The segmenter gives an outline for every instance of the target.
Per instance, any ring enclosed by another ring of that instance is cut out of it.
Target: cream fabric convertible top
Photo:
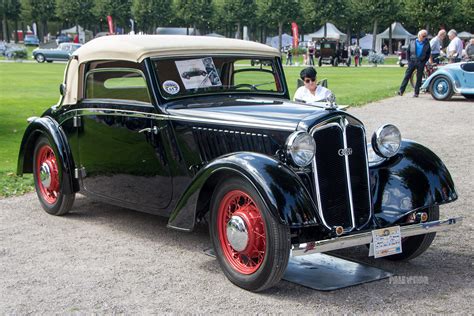
[[[280,56],[279,51],[269,46],[253,42],[234,39],[222,38],[217,38],[202,36],[142,35],[116,35],[112,36],[106,36],[95,39],[87,43],[72,54],[78,57],[80,63],[87,62],[93,60],[124,60],[136,62],[140,62],[147,57],[157,56],[196,55],[206,53],[243,53],[262,56]]]
[[[66,85],[65,95],[60,98],[58,105],[73,104],[77,103],[78,87],[78,73],[79,65],[83,63],[95,60],[123,60],[135,62],[139,62],[148,57],[182,56],[185,55],[190,56],[208,54],[243,54],[274,57],[280,55],[279,51],[269,46],[253,42],[234,39],[208,37],[204,36],[162,35],[115,35],[111,36],[106,36],[95,39],[87,43],[73,53],[74,58],[70,59],[64,75],[64,82]]]

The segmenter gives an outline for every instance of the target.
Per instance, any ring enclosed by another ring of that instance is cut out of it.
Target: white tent
[[[267,37],[266,41],[266,45],[273,46],[271,47],[278,48],[279,46],[279,35],[272,37]],[[293,41],[293,37],[285,33],[283,34],[282,35],[282,47],[288,46],[292,45]]]
[[[406,45],[407,44],[408,44],[409,39],[414,37],[416,36],[410,33],[405,29],[401,23],[397,22],[393,22],[391,26],[392,30],[392,39],[404,40]],[[377,34],[376,41],[376,51],[380,53],[382,48],[382,41],[385,39],[389,39],[389,28],[387,28],[384,32]]]
[[[78,26],[79,32],[79,39],[80,43],[84,43],[92,39],[93,37],[93,32],[88,30],[86,30],[80,26]],[[64,34],[69,35],[73,38],[76,33],[77,35],[77,31],[76,26],[74,26],[68,29],[61,30],[61,34]]]
[[[359,39],[359,47],[362,49],[372,49],[373,34],[365,34],[367,35]],[[353,39],[353,43],[351,44],[356,44],[356,39]]]
[[[328,22],[326,25],[327,31],[326,38],[333,39],[335,39],[343,42],[347,40],[347,35],[338,30],[336,26],[333,24]],[[325,38],[324,35],[324,26],[322,26],[319,30],[315,32],[310,34],[304,35],[304,40],[316,41],[316,40]]]
[[[469,39],[474,38],[474,34],[472,34],[468,32],[464,32],[466,31],[458,33],[458,37],[462,39]]]

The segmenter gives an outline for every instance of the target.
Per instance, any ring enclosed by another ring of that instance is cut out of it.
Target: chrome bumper
[[[309,254],[318,253],[357,246],[372,243],[372,231],[362,233],[323,240],[299,244],[292,244],[292,256],[300,256]],[[452,229],[461,225],[462,221],[462,217],[452,218],[442,220],[434,221],[400,227],[401,237],[407,237]]]

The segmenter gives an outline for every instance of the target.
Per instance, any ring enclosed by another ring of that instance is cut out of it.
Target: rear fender
[[[79,183],[74,177],[74,168],[75,166],[70,148],[66,137],[62,129],[56,121],[46,116],[47,117],[37,118],[32,121],[31,122],[26,129],[20,146],[17,168],[17,175],[21,176],[25,173],[33,173],[33,160],[36,141],[42,135],[46,136],[56,146],[57,150],[56,155],[62,160],[60,174],[63,180],[63,186],[64,193],[68,194],[79,191]]]
[[[193,229],[198,217],[203,215],[209,210],[208,203],[211,199],[215,186],[223,179],[233,176],[237,176],[245,178],[256,188],[270,212],[280,223],[295,228],[318,225],[317,209],[305,186],[294,172],[282,163],[270,157],[260,154],[245,152],[239,152],[220,157],[210,163],[199,171],[177,204],[170,217],[168,227],[188,231]]]
[[[381,226],[393,224],[411,212],[422,209],[451,202],[458,198],[450,173],[440,158],[427,148],[413,141],[403,140],[399,154],[377,166],[370,168],[372,198],[375,216]]]

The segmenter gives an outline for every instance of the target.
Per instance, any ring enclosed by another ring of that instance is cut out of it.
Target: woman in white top
[[[304,69],[300,72],[300,78],[304,81],[304,85],[296,90],[293,100],[307,103],[311,103],[316,102],[325,101],[331,93],[331,91],[324,87],[317,85],[316,80],[317,71],[313,67],[309,67]]]

